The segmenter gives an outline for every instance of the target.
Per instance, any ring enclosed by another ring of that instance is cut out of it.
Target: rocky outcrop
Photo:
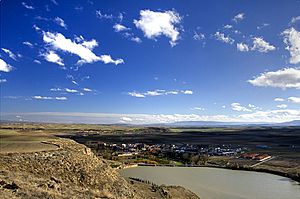
[[[119,175],[119,173],[108,165],[105,160],[100,159],[93,154],[90,149],[71,140],[61,139],[48,143],[59,146],[58,150],[29,153],[13,153],[0,155],[0,195],[4,198],[85,198],[109,198],[124,199],[145,198],[145,195],[154,193],[149,187],[144,189],[147,194],[140,191],[136,184],[127,181]],[[184,194],[179,197],[172,197],[172,192],[176,193],[177,188],[167,187],[163,187],[171,194],[160,194],[160,196],[154,198],[198,198],[192,193],[187,191],[188,195],[183,191],[178,191]]]

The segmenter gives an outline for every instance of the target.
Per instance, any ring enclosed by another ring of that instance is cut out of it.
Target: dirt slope
[[[175,187],[161,186],[155,189],[149,185],[135,182],[129,182],[120,176],[118,172],[113,169],[103,160],[98,158],[92,153],[90,149],[71,140],[63,139],[58,140],[47,143],[58,146],[58,150],[27,153],[4,153],[0,154],[0,194],[2,198],[57,198],[109,198],[124,199],[147,198],[198,198],[195,194],[180,187]]]

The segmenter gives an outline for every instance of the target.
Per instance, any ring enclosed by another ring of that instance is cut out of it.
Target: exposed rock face
[[[145,194],[139,191],[134,183],[130,183],[120,176],[118,172],[111,168],[104,160],[100,159],[93,154],[89,148],[70,140],[62,139],[51,143],[59,146],[59,150],[30,153],[22,153],[0,154],[0,195],[4,198],[94,198],[108,198],[125,199],[144,198]],[[186,190],[187,196],[183,193],[182,197],[174,197],[177,198],[199,198],[192,193]],[[161,194],[160,198],[175,198],[170,194]],[[171,193],[175,191],[170,187],[163,187]]]

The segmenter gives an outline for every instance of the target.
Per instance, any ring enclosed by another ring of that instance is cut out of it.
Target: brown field
[[[53,140],[58,138],[56,138],[51,136],[47,136],[42,133],[38,134],[30,132],[20,132],[13,130],[6,130],[1,129],[0,132],[0,153],[11,153],[20,152],[18,153],[25,152],[34,152],[43,151],[54,150],[58,149],[58,147],[52,144],[46,142]]]

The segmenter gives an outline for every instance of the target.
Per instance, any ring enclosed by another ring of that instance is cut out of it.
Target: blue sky
[[[1,111],[1,119],[30,121],[112,123],[149,123],[200,120],[254,122],[281,122],[300,119],[300,1],[188,1],[129,1],[85,1],[49,0],[42,1],[34,0],[14,1],[1,0],[1,38],[0,61]]]

